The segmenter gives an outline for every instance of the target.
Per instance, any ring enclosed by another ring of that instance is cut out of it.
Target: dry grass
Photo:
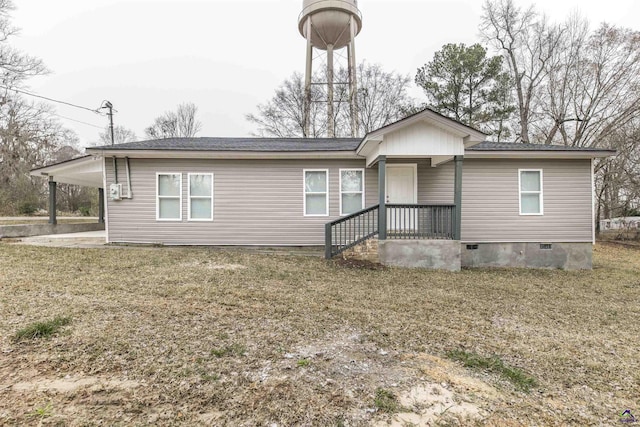
[[[311,258],[196,248],[89,250],[18,246],[0,242],[0,424],[107,425],[361,425],[390,421],[394,416],[375,410],[382,389],[397,397],[418,386],[423,395],[453,393],[460,404],[472,404],[480,410],[473,422],[447,408],[434,415],[433,424],[526,425],[605,425],[618,423],[617,414],[624,409],[639,410],[640,362],[637,351],[640,340],[640,250],[608,245],[596,246],[594,271],[574,272],[512,269],[472,270],[456,273],[395,269],[368,269]],[[451,350],[498,357],[505,365],[526,372],[537,384],[527,394],[490,369],[471,370],[445,358]],[[74,321],[49,339],[16,342],[11,338],[24,327],[61,316]],[[418,402],[409,409],[417,413],[429,405]],[[33,417],[46,407],[46,416]]]

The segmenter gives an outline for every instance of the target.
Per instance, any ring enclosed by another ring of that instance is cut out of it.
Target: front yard
[[[576,425],[615,425],[625,408],[640,416],[640,331],[640,250],[601,244],[594,249],[594,271],[575,272],[513,269],[467,270],[457,273],[394,269],[374,269],[306,256],[288,256],[202,248],[140,248],[72,249],[32,247],[0,242],[0,424],[17,425],[371,425]]]

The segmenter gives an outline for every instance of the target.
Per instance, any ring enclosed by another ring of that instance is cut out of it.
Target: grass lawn
[[[640,250],[611,245],[596,246],[593,271],[569,272],[553,270],[498,269],[467,270],[457,273],[387,268],[371,269],[313,258],[197,248],[66,249],[24,246],[0,242],[0,425],[307,425],[618,425],[620,412],[627,409],[640,416]]]

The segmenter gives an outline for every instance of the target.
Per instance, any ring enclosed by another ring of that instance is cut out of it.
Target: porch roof
[[[431,158],[433,166],[450,160],[455,156],[464,155],[465,149],[485,141],[487,134],[429,109],[426,109],[367,134],[362,140],[356,149],[357,154],[367,158],[367,166],[371,166],[376,163],[381,156],[392,158]]]
[[[99,188],[103,188],[103,164],[102,159],[90,155],[85,156],[53,164],[34,169],[29,174],[33,176],[47,177],[58,183],[72,184],[90,187]]]

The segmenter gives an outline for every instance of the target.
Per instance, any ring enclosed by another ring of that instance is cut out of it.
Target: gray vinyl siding
[[[110,242],[154,243],[196,245],[324,245],[324,224],[339,217],[339,168],[364,168],[365,160],[259,160],[130,159],[133,200],[107,201],[108,237]],[[592,238],[592,212],[590,160],[519,160],[465,159],[463,169],[462,241],[471,242],[590,242]],[[389,161],[396,163],[418,163],[418,204],[453,204],[454,162],[432,167],[429,160],[407,160]],[[214,219],[210,222],[188,222],[187,173],[214,173]],[[156,221],[156,176],[158,172],[182,172],[182,222]],[[303,169],[329,169],[329,217],[303,217]],[[543,169],[544,216],[519,216],[518,169]],[[365,169],[365,208],[378,203],[378,168]],[[106,158],[105,163],[107,187],[114,182],[112,159]],[[121,158],[118,163],[118,176],[126,194],[125,162]]]
[[[463,169],[462,222],[462,240],[469,242],[590,242],[592,238],[592,199],[591,166],[590,160],[529,160],[465,159]],[[519,192],[518,169],[543,169],[543,192],[544,216],[523,216],[519,214]]]
[[[339,168],[364,168],[365,160],[256,160],[130,159],[130,164],[133,200],[108,201],[108,237],[110,242],[154,243],[200,245],[324,245],[324,224],[339,217]],[[187,173],[214,173],[214,205],[213,222],[188,222]],[[182,220],[177,222],[156,220],[156,173],[182,173]],[[329,169],[329,216],[319,217],[305,217],[303,213],[303,169]],[[365,169],[365,207],[377,203],[377,170]],[[126,195],[125,160],[119,159],[118,164],[118,178]],[[107,186],[114,182],[112,159],[107,158],[105,162]]]
[[[592,208],[591,165],[590,160],[555,160],[465,159],[463,163],[462,228],[462,241],[474,242],[592,242]],[[450,162],[432,168],[429,160],[392,160],[390,163],[418,163],[418,204],[454,204],[454,163]],[[543,190],[544,216],[520,216],[519,204],[518,169],[543,169]]]

